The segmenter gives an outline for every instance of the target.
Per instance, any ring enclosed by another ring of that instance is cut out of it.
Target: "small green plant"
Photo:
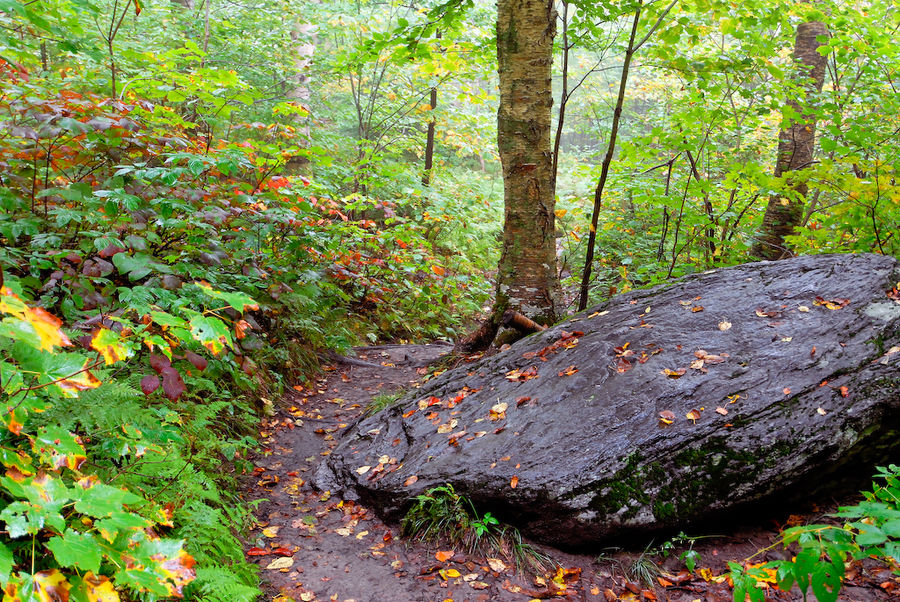
[[[883,480],[885,484],[873,483],[872,491],[863,493],[865,500],[853,506],[841,507],[833,516],[849,520],[843,526],[818,524],[794,527],[783,531],[779,540],[740,563],[729,562],[730,576],[734,584],[734,602],[743,602],[748,594],[753,602],[765,600],[765,593],[762,584],[772,583],[787,593],[796,585],[800,590],[805,601],[810,588],[818,602],[832,602],[838,599],[847,562],[869,557],[884,560],[892,565],[894,572],[900,574],[900,466],[893,465],[877,468],[876,479]],[[793,559],[750,564],[753,558],[780,545],[797,550]]]
[[[499,521],[488,512],[487,511],[481,519],[472,521],[471,525],[478,537],[482,537],[488,534],[493,530],[496,530],[500,525]]]
[[[409,537],[418,537],[428,540],[446,539],[453,544],[463,544],[471,550],[480,538],[472,525],[473,520],[479,520],[470,500],[456,493],[452,485],[447,484],[430,489],[416,498],[412,506],[401,521],[402,535]]]
[[[374,414],[394,405],[403,395],[403,391],[398,391],[391,393],[381,393],[373,396],[371,401],[367,406],[365,412],[368,416]]]
[[[631,563],[626,571],[626,573],[630,580],[644,585],[651,588],[655,585],[656,579],[661,573],[661,569],[651,557],[655,555],[653,550],[648,547],[636,558]]]
[[[513,527],[503,524],[489,512],[480,516],[471,500],[455,491],[451,483],[428,490],[417,497],[401,522],[402,534],[407,537],[417,537],[427,540],[444,540],[453,545],[460,545],[470,553],[479,552],[503,557],[520,569],[526,566],[543,569],[555,566],[554,562],[522,539],[521,533]]]

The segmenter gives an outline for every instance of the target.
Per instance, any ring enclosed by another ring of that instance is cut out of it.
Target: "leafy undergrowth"
[[[436,231],[422,225],[421,208],[359,195],[335,200],[328,183],[272,175],[283,165],[282,151],[249,126],[234,126],[230,140],[202,133],[173,102],[116,99],[31,76],[26,69],[2,61],[0,163],[4,172],[0,198],[1,327],[0,331],[3,419],[0,490],[0,518],[7,527],[0,540],[0,578],[8,594],[26,600],[178,597],[212,600],[254,600],[258,594],[256,567],[246,562],[238,537],[252,510],[237,497],[234,481],[255,441],[253,425],[289,383],[308,378],[318,367],[316,349],[343,348],[366,338],[442,336],[452,332],[461,316],[478,309],[484,292],[456,270],[459,259],[435,249]],[[228,91],[241,89],[237,80],[218,82]]]

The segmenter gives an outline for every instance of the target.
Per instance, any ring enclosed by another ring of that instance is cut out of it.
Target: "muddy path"
[[[799,524],[819,520],[823,510],[812,506],[771,520],[768,524],[691,542],[672,542],[671,549],[663,549],[665,542],[654,542],[655,555],[601,548],[589,555],[572,555],[541,546],[534,547],[559,565],[544,570],[529,568],[517,571],[510,558],[472,554],[440,543],[403,540],[396,525],[385,525],[371,509],[312,488],[308,482],[318,463],[334,447],[336,434],[359,417],[375,397],[413,389],[429,374],[428,364],[450,350],[446,345],[386,345],[359,349],[354,363],[335,362],[313,386],[298,386],[287,396],[277,414],[262,424],[262,451],[255,459],[255,471],[244,480],[247,499],[260,500],[256,514],[258,523],[251,531],[246,553],[260,565],[265,600],[366,602],[527,601],[537,599],[573,600],[669,600],[675,602],[733,600],[730,587],[720,576],[727,572],[727,561],[744,559],[775,542],[778,528],[792,522]],[[861,601],[892,599],[883,584],[895,582],[888,571],[877,566],[851,567],[849,580],[839,599]],[[690,548],[698,553],[695,573],[689,573],[678,556]],[[790,594],[769,589],[767,600],[802,600],[796,589]],[[754,562],[788,557],[781,549],[774,549],[754,557]],[[894,592],[900,600],[900,582]]]

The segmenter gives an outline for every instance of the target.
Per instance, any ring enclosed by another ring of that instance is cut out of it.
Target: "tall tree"
[[[552,156],[550,140],[552,97],[551,73],[553,44],[556,28],[556,12],[553,0],[499,0],[497,18],[497,47],[500,99],[497,119],[499,152],[503,169],[505,212],[502,249],[494,304],[491,315],[479,330],[460,342],[458,349],[465,350],[483,348],[491,344],[507,312],[515,311],[539,323],[548,324],[556,321],[560,310],[561,289],[557,269],[555,238],[555,201],[552,172]]]
[[[791,182],[791,172],[803,169],[811,164],[814,156],[816,119],[815,112],[808,107],[811,98],[822,91],[826,69],[826,56],[817,52],[820,44],[817,38],[828,35],[828,30],[822,21],[807,21],[797,26],[793,56],[797,69],[793,78],[799,98],[793,97],[786,102],[790,125],[780,131],[774,176],[787,178],[787,194],[777,194],[770,196],[761,229],[751,250],[751,255],[763,259],[778,259],[791,255],[784,238],[793,234],[802,219],[805,198],[808,190],[807,184],[802,178]]]

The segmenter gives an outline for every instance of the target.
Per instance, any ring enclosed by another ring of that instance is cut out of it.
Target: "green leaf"
[[[149,255],[138,253],[133,256],[123,253],[118,253],[112,257],[112,261],[118,269],[120,273],[128,275],[129,279],[133,281],[138,280],[150,274],[154,270],[154,265]]]
[[[896,539],[900,539],[900,519],[895,519],[888,521],[881,525],[881,530],[888,536]]]
[[[135,504],[141,502],[142,498],[130,492],[103,484],[97,483],[86,489],[75,489],[75,499],[76,497],[75,510],[96,518],[103,518],[111,516],[114,512],[122,512],[124,504]]]
[[[856,540],[857,544],[863,547],[877,545],[883,543],[888,539],[884,532],[876,526],[867,524],[862,522],[854,522],[850,526],[859,530]]]
[[[217,318],[200,315],[196,315],[190,321],[191,333],[194,339],[198,341],[214,354],[221,352],[226,344],[231,344],[230,332],[226,324]]]
[[[82,570],[95,572],[99,571],[102,557],[100,545],[93,535],[78,533],[71,529],[67,529],[63,536],[57,536],[50,539],[46,544],[60,565],[66,567],[76,567]]]
[[[9,579],[10,574],[15,562],[12,551],[0,542],[0,583],[6,583]]]
[[[211,297],[225,301],[231,307],[240,312],[244,312],[245,308],[258,309],[258,304],[249,296],[243,293],[231,292],[226,292],[215,290],[208,286],[204,285],[198,285],[201,291]]]
[[[174,328],[188,328],[188,322],[181,318],[165,312],[157,311],[151,311],[150,314],[151,319],[160,326]]]

